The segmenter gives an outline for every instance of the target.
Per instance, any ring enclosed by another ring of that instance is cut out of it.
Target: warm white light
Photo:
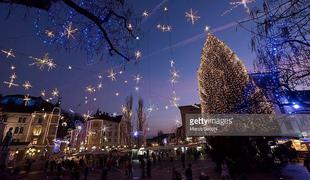
[[[188,22],[189,20],[193,25],[195,22],[196,21],[201,17],[196,15],[197,13],[197,11],[193,11],[191,8],[190,11],[185,13],[185,18],[186,16]]]

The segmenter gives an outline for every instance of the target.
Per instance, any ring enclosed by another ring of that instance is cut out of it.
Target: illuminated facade
[[[61,109],[56,105],[46,102],[42,98],[38,97],[31,97],[29,103],[25,106],[22,95],[11,95],[9,96],[5,96],[1,98],[0,105],[1,118],[0,119],[3,126],[1,132],[2,141],[5,136],[7,131],[11,128],[13,128],[13,140],[11,146],[9,147],[10,151],[20,154],[22,156],[27,155],[25,156],[43,155],[51,150],[54,145],[54,141],[56,138],[58,127],[59,122],[62,117],[61,114]]]
[[[87,120],[86,125],[86,129],[85,146],[88,150],[93,149],[99,148],[101,149],[109,147],[115,147],[120,146],[124,147],[128,145],[128,140],[130,136],[130,132],[126,132],[127,126],[126,128],[127,124],[124,120],[122,115],[116,116],[110,115],[107,113],[102,113],[98,111],[97,111],[95,115],[91,118]]]

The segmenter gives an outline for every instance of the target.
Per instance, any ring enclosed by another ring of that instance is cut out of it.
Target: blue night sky
[[[153,104],[156,108],[146,120],[150,129],[150,134],[154,134],[159,130],[170,131],[176,127],[176,120],[180,120],[180,113],[178,108],[171,106],[170,99],[172,95],[172,88],[169,81],[170,77],[170,60],[175,59],[175,66],[179,73],[180,77],[175,87],[176,94],[180,98],[179,105],[186,105],[199,103],[196,75],[200,60],[201,49],[206,38],[204,31],[206,24],[212,29],[217,29],[215,35],[228,44],[245,64],[250,72],[255,55],[250,48],[250,33],[239,27],[233,26],[225,28],[234,22],[248,16],[243,6],[239,6],[226,15],[221,16],[223,12],[231,8],[230,1],[224,0],[146,0],[129,0],[134,8],[134,14],[140,15],[145,10],[154,12],[141,24],[140,40],[136,48],[141,50],[142,54],[141,62],[137,64],[131,63],[127,64],[123,74],[117,76],[117,80],[113,82],[107,78],[108,70],[118,65],[120,61],[118,56],[100,58],[89,60],[83,51],[77,50],[69,52],[53,45],[44,44],[36,35],[34,24],[36,9],[27,9],[23,6],[12,9],[11,15],[7,18],[9,6],[5,4],[0,4],[0,22],[1,26],[0,41],[0,49],[15,51],[16,58],[6,58],[2,52],[0,58],[0,93],[5,95],[10,94],[29,94],[33,96],[39,96],[43,88],[49,96],[54,87],[59,90],[62,98],[62,108],[71,109],[82,114],[88,111],[95,112],[97,108],[110,113],[116,112],[121,114],[121,105],[125,103],[125,97],[131,94],[134,96],[135,114],[138,97],[142,97],[147,107]],[[28,66],[33,61],[27,56],[42,57],[47,52],[57,65],[56,69],[49,72],[47,70],[41,71],[35,66]],[[8,81],[10,76],[14,71],[17,76],[16,82],[21,84],[29,80],[34,87],[27,91],[21,87],[8,88],[2,81]],[[194,25],[187,21],[184,14],[191,8],[198,13],[199,19]],[[91,95],[85,92],[85,87],[89,85],[95,86],[102,80],[103,88]],[[172,29],[169,42],[169,33],[160,31],[156,28],[156,24],[168,24],[168,18]],[[143,77],[138,93],[134,88],[136,86],[132,76],[138,73]],[[249,4],[249,8],[259,4],[259,0],[254,4]],[[17,67],[13,72],[10,68],[11,64]],[[84,104],[85,96],[88,96],[88,103]],[[164,2],[162,6],[156,9],[160,2]],[[168,7],[168,12],[163,11],[164,6]],[[68,70],[68,65],[72,66],[73,70]],[[199,38],[189,39],[202,34]],[[98,75],[102,75],[102,79],[98,79]],[[174,47],[170,50],[170,43]],[[165,105],[170,107],[166,110]],[[127,80],[127,85],[123,82]],[[98,99],[93,102],[93,98]],[[119,96],[114,95],[118,92]]]

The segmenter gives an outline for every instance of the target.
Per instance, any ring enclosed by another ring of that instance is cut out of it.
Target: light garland
[[[142,55],[141,51],[137,50],[134,55],[136,60],[139,60],[140,59]]]

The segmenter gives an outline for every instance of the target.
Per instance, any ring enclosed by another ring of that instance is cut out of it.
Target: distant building
[[[176,133],[178,138],[183,141],[186,140],[185,123],[186,125],[186,114],[200,114],[201,112],[200,104],[193,104],[195,105],[191,105],[179,106],[180,111],[181,115],[182,126],[178,128],[177,127],[177,131]]]
[[[0,99],[0,123],[2,127],[0,131],[1,142],[9,129],[13,127],[13,142],[9,148],[11,153],[15,153],[19,160],[25,156],[44,155],[52,151],[54,147],[54,142],[56,138],[59,124],[60,120],[63,118],[59,104],[53,104],[48,102],[44,100],[40,97],[30,97],[29,101],[25,102],[25,95],[10,95],[4,96]],[[15,154],[11,154],[12,156]]]
[[[109,147],[125,146],[125,147],[130,145],[129,139],[131,135],[130,132],[127,132],[127,122],[125,122],[122,115],[114,116],[104,112],[102,112],[98,110],[93,116],[86,121],[86,134],[84,146],[89,150],[92,149],[97,149],[97,148],[101,149]]]

